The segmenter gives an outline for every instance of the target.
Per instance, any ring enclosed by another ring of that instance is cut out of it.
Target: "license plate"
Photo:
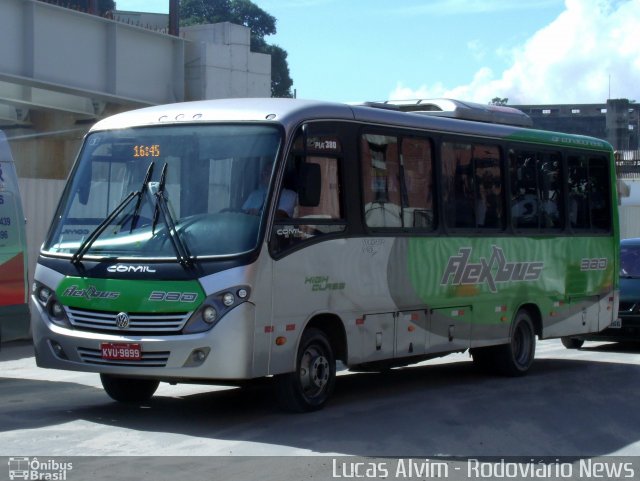
[[[622,322],[621,318],[619,318],[615,320],[609,325],[609,328],[622,328]]]
[[[141,344],[137,343],[102,343],[101,346],[102,359],[111,360],[131,360],[138,361],[142,359],[141,350]]]

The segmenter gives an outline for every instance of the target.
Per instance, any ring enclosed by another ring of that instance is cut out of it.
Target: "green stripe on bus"
[[[74,277],[66,277],[58,287],[56,294],[61,303],[67,306],[88,309],[112,311],[143,312],[186,312],[195,310],[203,301],[205,296],[200,284],[196,281],[120,280],[122,279],[93,279]]]

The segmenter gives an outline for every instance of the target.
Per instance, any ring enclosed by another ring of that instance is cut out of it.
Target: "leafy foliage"
[[[494,97],[489,103],[489,105],[492,105],[503,106],[507,105],[509,99],[507,98]]]

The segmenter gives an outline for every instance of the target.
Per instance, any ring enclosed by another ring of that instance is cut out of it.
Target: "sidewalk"
[[[34,348],[31,340],[23,340],[19,341],[12,341],[0,344],[0,362],[10,361],[14,361],[27,358],[34,357]]]

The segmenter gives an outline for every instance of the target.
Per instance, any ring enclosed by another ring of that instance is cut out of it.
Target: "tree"
[[[503,106],[507,105],[509,99],[507,98],[494,97],[489,103],[489,105],[494,105]]]
[[[44,2],[58,5],[67,8],[87,12],[89,11],[91,0],[39,0]],[[98,15],[105,16],[109,12],[115,9],[115,0],[97,0]]]
[[[291,89],[293,82],[290,76],[287,59],[287,52],[279,46],[268,44],[263,37],[276,34],[276,19],[249,0],[181,0],[180,9],[181,25],[188,26],[188,25],[229,22],[245,26],[251,29],[251,46],[253,51],[271,55],[271,93],[273,97],[292,97]]]

